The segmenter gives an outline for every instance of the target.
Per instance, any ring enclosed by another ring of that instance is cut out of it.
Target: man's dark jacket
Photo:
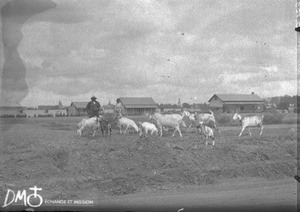
[[[88,113],[90,118],[96,116],[98,117],[99,115],[99,113],[101,106],[99,102],[95,100],[93,100],[89,102],[86,107],[87,113]]]

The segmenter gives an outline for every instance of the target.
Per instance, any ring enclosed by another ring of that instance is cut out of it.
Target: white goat
[[[77,130],[77,134],[82,135],[84,129],[93,129],[93,138],[98,130],[99,130],[100,126],[100,121],[99,123],[100,119],[97,117],[92,117],[90,118],[85,118],[80,121],[77,126],[78,126],[79,129]]]
[[[238,137],[240,137],[241,136],[243,131],[244,131],[247,127],[250,135],[251,137],[250,127],[260,127],[261,129],[261,131],[259,135],[261,135],[263,131],[263,117],[265,116],[259,116],[243,117],[243,118],[237,113],[235,113],[233,117],[233,121],[234,120],[240,119],[239,120],[242,124],[242,129]]]
[[[171,136],[174,136],[177,130],[182,138],[182,133],[181,133],[179,125],[179,121],[175,118],[172,115],[168,114],[163,115],[157,112],[156,112],[152,115],[150,115],[150,120],[153,119],[155,120],[160,130],[160,136],[162,136],[162,128],[163,126],[167,126],[171,127],[175,129],[173,135]]]
[[[142,122],[144,123],[139,122],[139,123],[141,126],[140,132],[140,136],[142,136],[143,130],[145,131],[145,135],[148,135],[148,131],[152,132],[151,133],[152,136],[154,132],[155,133],[156,133],[157,136],[158,134],[158,130],[154,124],[149,122]]]
[[[205,125],[204,122],[200,122],[200,124],[201,130],[204,135],[206,139],[206,145],[208,144],[208,140],[210,137],[213,141],[213,144],[212,144],[214,147],[215,139],[214,141],[214,136],[213,129]]]
[[[189,126],[187,128],[187,132],[188,132],[193,124],[196,125],[197,129],[198,128],[196,123],[195,114],[191,114],[191,113],[185,110],[184,110],[182,114],[183,117],[187,117],[189,121]]]
[[[126,133],[126,132],[129,128],[133,128],[138,134],[139,130],[138,127],[134,121],[128,118],[124,117],[123,118],[121,114],[119,114],[118,119],[118,124],[117,124],[120,130],[120,134],[122,134],[122,128],[125,128],[124,133],[125,135]]]
[[[210,114],[205,113],[201,114],[195,113],[195,117],[197,125],[198,123],[199,125],[201,121],[202,122],[205,124],[209,124],[210,122],[213,126],[219,133],[221,136],[221,133],[219,129],[216,124],[216,121],[214,115],[212,111],[210,111]]]
[[[168,114],[170,115],[178,121],[179,125],[185,127],[186,128],[187,127],[185,122],[183,121],[184,115],[176,114]]]

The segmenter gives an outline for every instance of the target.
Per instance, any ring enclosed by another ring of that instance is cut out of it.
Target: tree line
[[[269,102],[273,104],[275,103],[277,107],[277,109],[279,109],[284,110],[289,108],[290,104],[295,104],[293,105],[297,106],[297,102],[300,100],[298,95],[296,96],[297,95],[291,96],[287,95],[283,96],[279,96],[270,98],[264,101]]]
[[[294,104],[297,108],[297,112],[299,112],[300,110],[297,106],[297,102],[300,102],[300,97],[297,95],[292,96],[286,95],[282,96],[278,96],[264,99],[265,105],[268,103],[271,103],[276,105],[277,109],[284,110],[289,109],[287,108],[291,105],[289,104]],[[169,104],[171,103],[165,104],[159,104],[159,107],[162,108],[181,108],[192,109],[190,108],[196,109],[200,109],[203,111],[207,111],[211,108],[210,107],[209,103],[195,103],[191,104],[183,102],[180,107],[178,104]]]

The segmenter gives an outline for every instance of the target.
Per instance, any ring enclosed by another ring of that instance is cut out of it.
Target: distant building
[[[181,101],[179,97],[178,104],[176,104],[180,107],[182,107]]]
[[[19,106],[1,106],[0,109],[0,117],[10,117],[25,116],[25,115],[24,111],[25,107]]]
[[[177,113],[182,111],[182,107],[177,104],[178,105],[163,105],[160,107],[161,111],[161,112],[166,113]]]
[[[212,110],[216,110],[220,112],[233,112],[237,110],[238,111],[242,113],[257,112],[262,112],[263,108],[263,99],[262,99],[257,95],[253,93],[251,94],[215,94],[209,99],[210,107]]]
[[[45,113],[45,110],[40,110],[36,108],[26,108],[24,111],[24,112],[26,115],[26,117],[30,118],[35,117],[44,116],[48,115]]]
[[[188,109],[185,109],[191,113],[196,113],[194,112],[200,113],[203,111],[199,108],[194,108],[192,107]]]
[[[147,113],[152,113],[156,111],[156,109],[158,109],[157,103],[150,97],[119,97],[120,100],[123,108],[124,113],[127,115],[141,115]]]
[[[61,101],[59,101],[58,105],[42,105],[38,106],[37,110],[34,112],[36,112],[41,116],[45,115],[45,116],[49,115],[50,116],[56,117],[57,116],[65,116],[67,115],[67,111],[66,107],[62,105]],[[44,111],[44,114],[41,114],[40,111]]]
[[[115,106],[109,102],[109,104],[102,106],[103,112],[106,113],[114,113],[114,108]]]
[[[68,116],[88,116],[87,112],[86,107],[88,103],[89,102],[72,102],[68,108],[67,106],[67,112]]]

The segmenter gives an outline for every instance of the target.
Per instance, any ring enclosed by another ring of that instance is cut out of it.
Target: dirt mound
[[[214,184],[222,181],[222,179],[240,177],[262,177],[268,179],[273,179],[288,176],[292,176],[295,170],[292,153],[287,158],[288,150],[285,156],[282,155],[282,148],[274,150],[274,146],[261,148],[261,145],[251,146],[251,150],[245,145],[238,145],[234,142],[222,143],[215,147],[203,145],[203,142],[196,137],[188,139],[182,139],[166,137],[148,137],[138,138],[133,135],[134,140],[118,141],[112,140],[108,142],[99,143],[93,142],[86,146],[85,150],[70,153],[70,162],[77,161],[76,165],[72,168],[69,163],[68,169],[75,169],[81,166],[81,170],[77,169],[78,174],[84,173],[86,182],[82,188],[97,189],[109,195],[122,195],[147,190],[154,191],[161,190],[188,185],[199,185]],[[78,161],[79,158],[85,158],[85,160]]]
[[[199,167],[196,161],[188,156],[185,152],[189,147],[183,145],[178,142],[162,140],[150,137],[135,140],[134,142],[129,143],[125,143],[121,147],[119,142],[112,142],[108,145],[102,148],[103,153],[92,156],[84,155],[90,157],[89,164],[84,171],[92,176],[95,175],[102,176],[102,180],[100,183],[98,178],[91,181],[91,185],[94,189],[95,183],[99,190],[105,191],[112,195],[119,195],[136,192],[145,189],[152,190],[165,189],[167,185],[190,184],[206,184],[215,182],[213,176],[203,174],[203,169]],[[94,147],[94,152],[98,152]]]
[[[203,137],[195,133],[184,133],[182,138],[178,136],[171,137],[172,132],[164,132],[164,137],[152,136],[140,138],[137,134],[121,135],[115,129],[111,138],[106,138],[99,135],[94,138],[87,136],[79,137],[76,133],[76,125],[81,118],[73,119],[61,119],[61,122],[49,121],[42,119],[31,123],[15,125],[3,132],[1,139],[3,143],[2,165],[4,171],[0,172],[0,176],[4,183],[0,184],[3,193],[7,188],[18,189],[23,189],[25,185],[37,185],[47,192],[48,198],[64,199],[79,197],[84,190],[91,192],[93,190],[104,195],[121,195],[143,191],[155,191],[182,187],[188,185],[203,185],[220,183],[225,179],[232,179],[240,177],[261,177],[267,179],[274,179],[294,176],[296,172],[296,137],[291,136],[285,128],[279,128],[259,136],[236,138],[239,130],[222,131],[222,137],[217,137],[215,146],[205,144]]]

